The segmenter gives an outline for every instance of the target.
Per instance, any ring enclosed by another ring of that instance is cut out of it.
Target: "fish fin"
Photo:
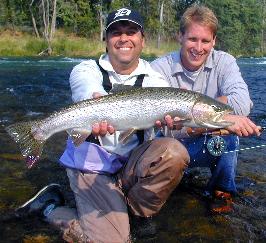
[[[77,147],[84,142],[91,133],[91,130],[87,128],[73,128],[75,129],[67,130],[67,132],[70,136],[75,146]]]
[[[136,87],[129,85],[124,85],[115,83],[114,85],[113,83],[113,86],[109,93],[116,93],[118,92],[131,90],[135,88],[136,88]]]
[[[134,128],[132,128],[128,130],[123,132],[119,135],[118,141],[122,143],[123,144],[125,144],[129,139],[129,138],[133,136],[133,135],[136,131],[136,129]]]
[[[46,140],[43,136],[41,129],[39,129],[38,125],[38,121],[33,121],[31,122],[21,122],[13,124],[5,128],[7,132],[19,146],[23,157],[26,157],[26,163],[28,168],[30,168],[39,160],[42,153],[43,147],[43,145]]]
[[[210,122],[204,122],[203,125],[204,127],[211,128],[225,128],[234,124],[234,122],[224,121],[226,120],[222,120],[218,122],[214,122],[208,121]]]

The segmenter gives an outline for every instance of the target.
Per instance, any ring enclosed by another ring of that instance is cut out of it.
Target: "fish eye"
[[[213,111],[220,112],[221,110],[221,108],[216,106],[217,105],[211,105],[211,107],[215,110]]]

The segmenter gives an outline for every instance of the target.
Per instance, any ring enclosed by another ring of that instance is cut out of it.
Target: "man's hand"
[[[99,123],[94,123],[92,126],[92,134],[95,136],[105,136],[107,133],[112,134],[116,131],[115,130],[112,125],[109,124],[105,121],[103,121]]]
[[[230,133],[233,133],[239,136],[246,136],[255,135],[260,136],[261,132],[261,128],[252,122],[248,117],[237,115],[233,115],[229,114],[229,115],[224,116],[224,120],[229,121],[234,123],[233,125],[226,128]],[[182,123],[180,122],[180,118],[176,117],[173,119],[170,115],[166,115],[164,121],[162,122],[160,121],[156,121],[155,125],[159,128],[160,128],[165,125],[170,129],[179,130],[182,128]],[[195,136],[195,135],[199,135],[207,131],[213,131],[213,129],[199,128],[193,129],[189,129],[188,127],[188,134]]]
[[[170,129],[173,130],[180,130],[182,128],[181,119],[178,117],[174,117],[173,119],[170,115],[166,115],[163,122],[162,122],[159,120],[155,122],[155,126],[159,128],[160,128],[165,125]]]
[[[112,134],[116,131],[115,130],[112,125],[108,124],[107,121],[101,121],[103,122],[93,124],[92,127],[92,134],[95,136],[105,136],[107,133]],[[103,95],[98,92],[94,92],[92,97],[96,99],[102,96]]]
[[[260,127],[253,123],[248,117],[237,115],[229,115],[231,114],[224,116],[224,120],[229,121],[234,123],[234,124],[226,128],[229,131],[238,135],[239,136],[246,136],[255,135],[260,136],[261,132],[260,131]]]
[[[228,102],[228,100],[227,96],[219,96],[221,97],[217,97],[217,100],[225,104],[229,103]]]

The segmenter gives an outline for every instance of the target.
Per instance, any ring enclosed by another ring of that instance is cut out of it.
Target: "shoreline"
[[[39,38],[27,33],[17,31],[14,33],[8,30],[2,31],[0,29],[0,58],[17,57],[27,57],[31,58],[40,57],[49,57],[53,58],[60,57],[79,58],[98,57],[105,52],[105,42],[101,41],[97,38],[88,38],[76,36],[72,33],[67,33],[62,30],[57,30],[52,41],[52,47],[53,51],[51,55],[47,55],[45,51],[47,48],[47,44],[43,38]],[[157,39],[151,39],[146,37],[145,39],[146,43],[142,53],[142,58],[154,58],[159,57],[165,54],[179,49],[179,45],[177,41],[173,39],[168,41],[161,41],[158,48]],[[260,53],[255,53],[251,56],[247,56],[242,54],[229,53],[238,58],[261,58],[266,57]],[[43,55],[39,54],[43,53]]]
[[[0,57],[65,57],[74,58],[97,57],[101,54],[105,52],[105,42],[101,41],[96,38],[87,38],[76,36],[71,33],[68,34],[61,30],[57,30],[51,44],[53,50],[51,55],[47,55],[45,51],[47,48],[47,44],[43,38],[38,38],[30,34],[16,31],[18,32],[13,33],[9,31],[0,31]],[[178,44],[175,40],[167,41],[161,41],[159,48],[157,45],[157,41],[153,39],[146,38],[146,43],[142,53],[144,57],[158,57],[164,54],[172,51],[178,49]],[[43,55],[39,54],[43,53]]]

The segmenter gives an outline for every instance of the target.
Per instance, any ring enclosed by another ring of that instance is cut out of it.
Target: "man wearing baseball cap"
[[[143,28],[143,20],[141,16],[137,11],[126,8],[122,8],[109,14],[107,18],[107,21],[105,30],[106,30],[113,24],[120,21],[128,21],[134,23],[140,27],[142,30]]]
[[[181,143],[172,138],[161,138],[154,140],[147,140],[150,130],[137,132],[130,136],[124,145],[120,141],[118,136],[126,131],[114,131],[113,127],[105,121],[93,125],[93,135],[84,134],[82,137],[84,142],[76,148],[69,137],[66,148],[60,159],[61,164],[66,167],[71,189],[75,194],[76,209],[72,209],[62,206],[56,198],[60,198],[58,185],[48,186],[16,211],[25,215],[25,211],[37,211],[47,221],[56,225],[64,231],[64,240],[70,242],[97,242],[130,242],[130,228],[128,212],[138,218],[139,222],[144,222],[152,216],[157,214],[171,193],[180,181],[189,162],[189,157],[187,151]],[[148,62],[140,58],[141,53],[145,43],[143,20],[138,12],[128,8],[121,8],[109,14],[106,23],[106,52],[97,60],[86,60],[75,66],[70,75],[70,85],[74,102],[97,97],[108,94],[114,84],[128,85],[138,87],[160,87],[169,85],[159,74],[152,70]]]

